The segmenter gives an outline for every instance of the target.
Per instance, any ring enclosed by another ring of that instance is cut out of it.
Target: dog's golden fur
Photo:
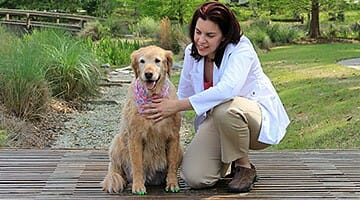
[[[179,138],[180,122],[181,118],[179,113],[164,119],[156,123],[152,120],[148,120],[140,114],[134,99],[134,80],[128,90],[126,101],[122,111],[122,115],[120,127],[120,133],[115,136],[109,150],[110,162],[108,168],[108,172],[102,183],[102,189],[110,193],[122,192],[128,183],[132,183],[132,192],[136,194],[142,194],[146,193],[146,189],[145,185],[158,185],[166,182],[165,191],[179,191],[177,175],[177,171],[182,158],[182,151],[180,145]],[[161,90],[168,76],[170,76],[170,70],[173,64],[173,56],[172,52],[156,46],[147,46],[134,51],[131,56],[131,65],[135,73],[135,78],[139,79],[141,84],[146,88],[146,81],[149,81],[149,72],[152,75],[150,79],[156,83],[155,87],[147,91],[148,95],[158,94]],[[173,84],[168,80],[169,87],[168,98],[173,99],[177,98],[176,90]]]

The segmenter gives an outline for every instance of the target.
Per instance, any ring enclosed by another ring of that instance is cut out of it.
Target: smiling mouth
[[[160,77],[156,80],[147,80],[145,81],[145,85],[147,90],[151,90],[155,89],[157,83],[160,79],[161,76],[158,76]]]
[[[153,90],[154,89],[156,85],[156,81],[148,80],[150,81],[146,81],[145,84],[147,89],[149,90]]]
[[[206,49],[206,47],[202,45],[198,45],[199,49]]]

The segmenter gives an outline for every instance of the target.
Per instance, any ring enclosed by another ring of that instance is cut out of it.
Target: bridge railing
[[[48,12],[36,11],[24,10],[10,9],[6,9],[0,8],[0,24],[6,24],[11,25],[24,26],[28,30],[36,27],[59,28],[71,31],[75,31],[75,32],[79,31],[84,27],[87,22],[96,20],[96,18],[91,16],[70,14],[62,13]]]

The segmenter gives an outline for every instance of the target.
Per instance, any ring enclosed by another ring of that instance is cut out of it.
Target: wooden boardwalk
[[[201,190],[192,190],[180,179],[181,190],[178,194],[165,193],[162,187],[148,187],[148,194],[144,196],[133,196],[129,188],[122,194],[108,194],[100,189],[99,183],[106,173],[108,160],[107,152],[103,150],[56,150],[0,149],[0,199],[139,199],[143,198],[150,199],[360,199],[360,150],[321,150],[299,151],[261,151],[251,152],[250,156],[258,171],[260,178],[251,192],[243,194],[228,194],[224,189],[227,180],[222,181],[213,188]]]
[[[87,22],[95,21],[98,19],[92,16],[69,14],[64,13],[48,12],[44,12],[40,11],[30,10],[10,9],[0,8],[0,25],[2,24],[6,25],[15,26],[25,27],[27,30],[31,30],[33,28],[52,28],[65,30],[75,32],[81,31],[84,27]]]

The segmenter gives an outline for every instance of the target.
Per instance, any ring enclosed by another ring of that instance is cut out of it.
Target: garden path
[[[360,70],[360,58],[354,58],[350,59],[345,59],[338,62],[338,64],[339,64],[352,68]]]

